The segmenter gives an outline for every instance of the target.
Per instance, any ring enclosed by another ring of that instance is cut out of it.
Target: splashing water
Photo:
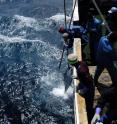
[[[67,69],[65,56],[63,59],[62,66],[63,66],[61,70],[58,70],[59,61],[61,57],[62,47],[62,41],[57,31],[58,26],[60,23],[64,23],[63,18],[63,14],[57,14],[61,13],[60,8],[58,4],[63,4],[61,0],[57,4],[52,0],[47,2],[32,0],[29,2],[26,0],[21,0],[20,2],[17,0],[13,0],[5,1],[1,0],[1,5],[0,12],[1,10],[0,19],[0,118],[0,124],[16,123],[21,124],[46,124],[70,124],[74,123],[73,108],[73,86],[70,86],[68,90],[65,93],[65,84],[63,72]],[[52,6],[53,4],[53,9],[50,9],[48,13],[46,11],[44,16],[43,11],[48,6]],[[13,113],[17,113],[15,117]],[[26,11],[30,9],[30,11]]]

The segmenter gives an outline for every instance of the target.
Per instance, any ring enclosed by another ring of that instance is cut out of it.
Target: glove
[[[91,124],[98,124],[96,123],[99,119],[100,121],[100,115],[99,114],[95,114],[93,117],[92,121],[91,119]]]
[[[94,114],[92,121],[91,119],[91,124],[96,124],[97,121],[100,120],[100,115],[101,109],[102,108],[98,107],[96,109],[95,116]]]

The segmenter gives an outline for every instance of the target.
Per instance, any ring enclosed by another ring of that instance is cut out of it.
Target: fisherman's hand
[[[94,114],[92,121],[91,119],[91,124],[98,124],[96,123],[99,119],[100,121],[100,115],[95,113],[95,116]]]
[[[93,116],[93,120],[92,118],[91,124],[96,124],[97,121],[100,120],[100,115],[101,109],[102,108],[98,107],[96,109],[95,115]]]

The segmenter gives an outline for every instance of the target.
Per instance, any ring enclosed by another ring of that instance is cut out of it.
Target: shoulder
[[[80,68],[83,68],[88,69],[88,65],[83,61],[81,61],[80,64]]]
[[[107,37],[106,36],[102,36],[100,39],[99,45],[104,46],[106,46],[111,45]]]
[[[80,65],[87,65],[84,61],[80,61]]]
[[[103,36],[100,38],[100,42],[108,42],[107,36]]]

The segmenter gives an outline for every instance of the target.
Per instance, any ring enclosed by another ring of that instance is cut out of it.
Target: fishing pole
[[[108,25],[108,24],[104,17],[97,4],[95,0],[92,0],[92,1],[98,12],[103,21],[103,22],[105,25],[105,26],[109,32],[109,33],[112,32]]]
[[[63,57],[64,51],[65,51],[65,47],[63,46],[62,54],[61,57],[59,65],[59,69],[60,69]]]

